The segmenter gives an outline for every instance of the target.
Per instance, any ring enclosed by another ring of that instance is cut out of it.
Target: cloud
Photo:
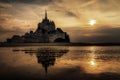
[[[70,17],[78,17],[75,13],[70,11],[66,11],[66,15]]]
[[[14,34],[18,33],[16,34],[22,33],[22,35],[24,31],[18,27],[13,27],[13,29],[2,28],[4,27],[0,26],[0,27],[0,32],[1,36],[3,34],[8,34],[13,33]]]
[[[89,27],[84,28],[86,27],[80,28],[80,27],[66,28],[65,31],[69,33],[71,41],[74,42],[120,42],[120,37],[119,33],[120,31],[120,27],[117,27],[113,26],[115,27],[111,26],[101,26],[101,27],[93,29]]]
[[[0,41],[4,41],[8,38],[12,37],[14,35],[21,35],[25,33],[23,30],[18,27],[14,27],[13,29],[9,29],[3,28],[1,25],[0,27],[0,36],[3,38],[0,38]]]
[[[106,26],[102,26],[102,28],[96,30],[95,33],[100,33],[108,35],[114,35],[117,34],[115,35],[119,34],[120,30],[120,27],[114,27]]]
[[[0,1],[0,9],[4,9],[2,8],[6,9],[12,7],[12,5],[8,3],[1,3]]]
[[[29,4],[33,4],[46,5],[54,1],[52,0],[0,0],[0,2],[9,3],[22,3]]]

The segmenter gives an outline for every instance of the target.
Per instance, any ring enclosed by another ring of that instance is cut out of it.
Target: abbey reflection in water
[[[61,57],[65,54],[69,52],[68,46],[66,49],[66,47],[60,48],[56,48],[46,47],[44,48],[39,48],[35,50],[34,49],[30,49],[18,50],[13,50],[14,52],[18,51],[22,51],[27,54],[32,55],[36,55],[37,61],[40,65],[41,63],[44,68],[46,73],[48,72],[48,67],[53,66],[54,66],[56,59]]]

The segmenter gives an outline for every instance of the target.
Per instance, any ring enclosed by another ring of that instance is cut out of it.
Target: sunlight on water
[[[7,74],[8,78],[14,79],[12,78],[14,77],[10,77],[16,74],[17,78],[21,77],[19,76],[25,76],[22,78],[28,79],[30,78],[32,80],[33,78],[38,80],[41,79],[43,80],[47,78],[52,80],[58,80],[63,78],[67,79],[65,75],[71,75],[71,77],[76,76],[79,78],[84,77],[82,78],[87,78],[86,76],[88,75],[97,78],[93,75],[98,75],[102,76],[102,74],[113,76],[115,76],[118,78],[115,80],[119,80],[120,70],[120,47],[116,46],[110,47],[100,47],[94,46],[80,47],[54,46],[48,46],[50,47],[44,46],[42,47],[36,46],[32,47],[16,47],[4,48],[0,48],[0,66],[1,70],[0,74],[4,76],[6,76]],[[70,80],[73,78],[67,78]],[[81,76],[77,76],[80,74],[81,74]],[[103,77],[99,77],[100,79]],[[28,76],[29,74],[29,77]],[[47,74],[47,77],[46,76]]]
[[[96,64],[94,60],[91,60],[90,63],[91,66],[95,66]]]
[[[93,52],[90,54],[91,58],[90,65],[93,66],[95,66],[96,65],[95,60],[95,54],[94,50],[95,52],[95,47],[91,47],[90,50]]]

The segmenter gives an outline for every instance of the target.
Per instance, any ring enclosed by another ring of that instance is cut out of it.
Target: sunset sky
[[[54,21],[56,25],[56,27],[60,27],[70,35],[71,42],[120,42],[120,8],[119,3],[120,5],[120,0],[0,0],[0,37],[1,35],[0,42],[5,40],[6,38],[10,38],[12,35],[17,34],[22,35],[26,32],[29,32],[30,30],[34,30],[33,31],[37,28],[37,24],[43,20],[41,19],[45,17],[44,16],[45,10],[47,10],[49,19]]]

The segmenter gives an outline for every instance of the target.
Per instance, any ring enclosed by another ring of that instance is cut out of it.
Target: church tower
[[[49,19],[47,17],[47,10],[45,10],[45,20]]]

